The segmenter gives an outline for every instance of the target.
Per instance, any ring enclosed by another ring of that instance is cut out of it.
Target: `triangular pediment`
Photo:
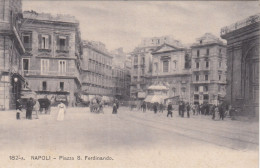
[[[164,45],[160,46],[156,49],[155,50],[153,53],[157,53],[171,51],[179,49],[175,47],[167,44],[162,44]]]

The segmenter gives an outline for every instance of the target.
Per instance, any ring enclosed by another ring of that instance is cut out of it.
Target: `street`
[[[118,114],[112,114],[112,108],[106,107],[103,114],[90,113],[89,108],[69,108],[66,113],[64,121],[57,121],[57,108],[52,108],[51,114],[40,114],[37,120],[34,115],[32,120],[25,120],[23,111],[21,120],[15,120],[15,111],[6,111],[0,112],[0,148],[1,168],[14,167],[24,165],[28,167],[55,165],[65,167],[76,166],[81,167],[82,163],[88,167],[208,167],[225,167],[229,168],[236,167],[258,167],[258,122],[233,121],[227,118],[223,121],[215,121],[211,120],[211,116],[195,116],[191,114],[191,118],[180,118],[175,110],[173,114],[173,118],[166,118],[167,112],[155,114],[151,111],[142,112],[137,110],[130,111],[129,108],[123,107],[119,108]],[[86,156],[111,157],[113,160],[100,161],[84,160]],[[32,156],[40,156],[51,156],[51,161],[41,160],[32,160]],[[25,160],[10,160],[10,155],[18,155],[23,156]],[[83,160],[77,160],[77,156],[81,156]],[[68,161],[70,157],[74,161]]]

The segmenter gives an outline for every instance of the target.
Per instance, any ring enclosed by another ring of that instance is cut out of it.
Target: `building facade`
[[[131,68],[131,60],[128,58],[126,53],[124,53],[123,48],[119,48],[110,52],[113,54],[112,70],[113,92],[114,97],[119,100],[124,100],[126,101],[130,99],[130,92],[131,76],[131,72],[130,74]]]
[[[20,72],[21,64],[21,56],[25,51],[21,38],[20,29],[22,21],[22,5],[21,0],[0,0],[0,60],[0,110],[14,109],[16,105],[16,100],[21,97],[21,91],[26,85],[25,79],[21,75],[21,70]]]
[[[163,44],[155,49],[152,53],[153,57],[153,64],[151,80],[153,84],[162,84],[168,88],[169,89],[167,94],[168,98],[179,96],[179,100],[190,102],[190,88],[191,80],[190,65],[189,61],[190,53],[188,49],[182,47],[170,45],[168,44]]]
[[[225,27],[221,29],[221,37],[227,40],[227,72],[228,70],[227,79],[228,84],[227,89],[227,100],[234,107],[240,109],[242,115],[243,114],[253,116],[259,116],[259,62],[260,22],[260,14],[256,14],[245,19],[237,22],[229,26]]]
[[[139,48],[134,48],[136,49],[132,52],[131,53],[131,60],[132,64],[131,73],[131,79],[130,94],[131,98],[136,99],[143,99],[146,97],[146,93],[147,89],[150,84],[148,79],[151,75],[152,69],[152,55],[151,53],[155,47],[141,47]]]
[[[50,99],[53,98],[62,97],[67,100],[69,106],[73,106],[75,103],[75,93],[80,90],[81,84],[79,73],[80,73],[80,68],[77,60],[79,59],[81,52],[77,42],[80,40],[79,23],[74,17],[66,15],[61,15],[53,16],[49,14],[25,11],[23,14],[24,19],[21,30],[22,34],[22,38],[26,51],[22,58],[22,71],[23,75],[28,81],[29,86],[31,90],[37,93],[37,99],[46,96]]]
[[[226,95],[226,47],[224,43],[219,39],[210,33],[206,33],[201,37],[197,39],[195,43],[191,45],[192,65],[192,76],[191,91],[192,97],[191,95],[192,100],[191,101],[195,104],[204,104],[202,103],[218,104],[218,100]]]
[[[85,95],[83,99],[86,101],[90,100],[93,96],[97,95],[111,97],[113,96],[112,92],[113,88],[112,77],[112,61],[113,57],[112,56],[106,49],[104,44],[100,42],[90,41],[84,41],[83,44],[83,58],[81,61],[81,65],[82,71],[81,75],[82,81],[82,90],[84,95]]]

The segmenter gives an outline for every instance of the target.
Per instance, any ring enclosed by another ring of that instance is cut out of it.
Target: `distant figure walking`
[[[32,97],[31,96],[27,103],[26,118],[26,119],[30,119],[31,121],[32,117],[32,109],[33,111],[34,102]]]
[[[168,106],[167,111],[168,109],[167,117],[170,115],[172,118],[172,108],[173,110],[171,103],[169,103]]]
[[[154,111],[155,115],[157,112],[157,106],[155,102],[153,106]]]
[[[115,102],[113,105],[113,109],[112,114],[117,114],[117,104]]]
[[[66,110],[66,108],[65,104],[61,103],[58,105],[59,110],[57,120],[59,121],[63,121],[64,119],[65,114]]]
[[[38,114],[40,110],[40,105],[38,100],[36,98],[35,104],[33,108],[33,109],[36,113],[36,119],[40,119],[38,117]]]

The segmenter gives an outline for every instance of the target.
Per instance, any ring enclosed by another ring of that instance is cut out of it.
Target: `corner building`
[[[21,74],[21,57],[25,51],[25,49],[21,39],[21,35],[20,30],[22,22],[22,4],[21,0],[0,0],[0,110],[5,110],[14,109],[16,105],[16,99],[20,99],[22,89],[26,87],[26,81]]]
[[[104,43],[93,41],[84,41],[83,44],[83,58],[81,61],[81,65],[82,71],[81,75],[82,81],[82,86],[83,100],[88,101],[93,97],[97,95],[104,96],[111,98],[113,96],[112,93],[113,88],[112,79],[112,58],[113,58],[109,52],[107,50]]]
[[[24,15],[24,19],[21,31],[22,31],[22,38],[26,51],[22,58],[22,71],[23,75],[28,81],[31,90],[37,92],[37,99],[46,96],[50,99],[58,96],[62,96],[66,98],[69,106],[73,106],[75,103],[75,93],[80,90],[81,84],[79,73],[80,68],[77,60],[79,59],[81,53],[79,45],[80,36],[79,27],[79,22],[74,17],[67,15],[61,15],[53,16],[49,14],[25,11],[23,14]]]
[[[219,103],[219,99],[225,97],[226,93],[226,72],[227,74],[226,67],[226,45],[219,39],[210,33],[206,33],[201,37],[197,39],[195,43],[191,45],[192,61],[192,72],[191,95],[192,93],[191,99],[194,104],[204,104],[202,103],[217,104]]]

